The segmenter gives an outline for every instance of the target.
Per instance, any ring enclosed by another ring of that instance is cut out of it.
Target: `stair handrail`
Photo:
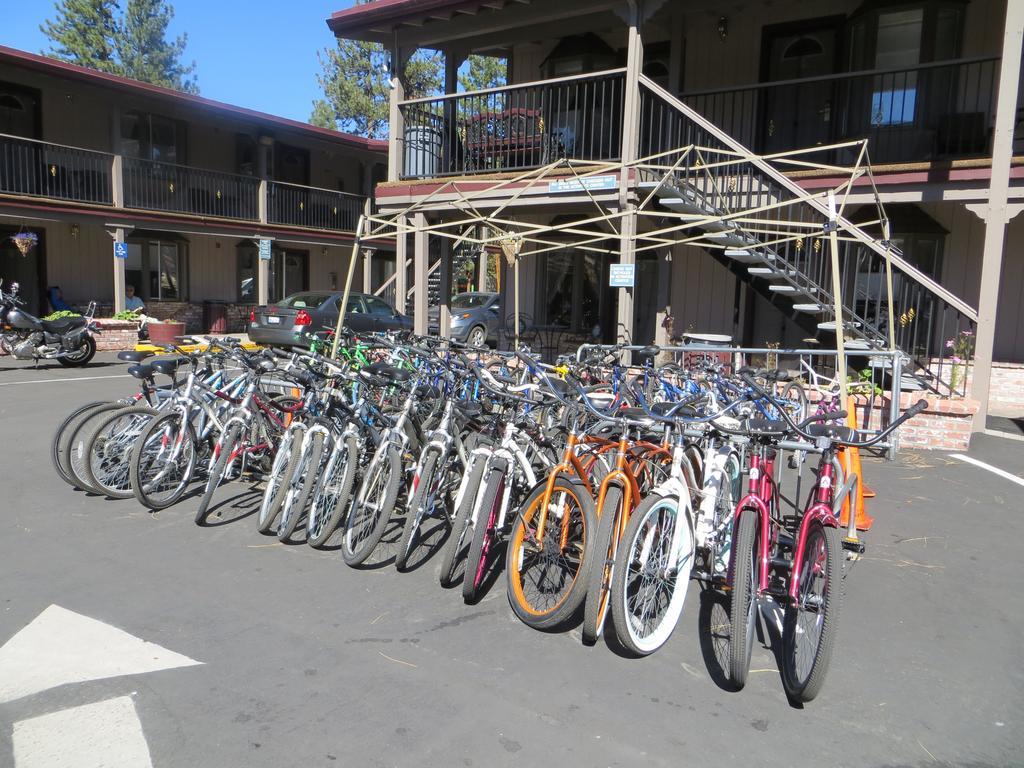
[[[639,80],[641,84],[721,142],[760,170],[777,183],[818,211],[828,220],[830,216],[827,206],[818,200],[807,196],[806,191],[780,171],[734,139],[717,126],[653,81],[641,74]],[[901,257],[881,245],[877,240],[844,217],[837,216],[837,225],[891,263],[907,276],[973,321],[978,322],[978,311]]]

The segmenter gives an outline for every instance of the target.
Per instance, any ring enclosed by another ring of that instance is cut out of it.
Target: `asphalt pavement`
[[[67,736],[86,722],[99,751],[108,736],[132,765],[175,766],[562,766],[705,765],[808,766],[1005,766],[1024,764],[1021,561],[1017,546],[1024,538],[1021,484],[946,454],[907,451],[897,461],[865,460],[866,482],[877,492],[866,556],[849,571],[839,641],[823,693],[802,709],[787,702],[773,650],[756,642],[750,680],[742,692],[731,691],[720,667],[723,603],[691,583],[685,614],[667,646],[647,659],[626,658],[606,643],[584,648],[578,631],[544,634],[523,626],[509,610],[502,579],[474,606],[437,584],[437,558],[421,552],[419,568],[399,575],[391,565],[359,570],[346,567],[337,551],[315,552],[303,544],[284,545],[256,533],[254,516],[259,490],[237,481],[219,492],[213,526],[199,528],[191,520],[199,499],[189,498],[160,513],[147,512],[134,501],[108,501],[71,489],[50,468],[49,444],[57,424],[78,404],[132,393],[134,382],[108,354],[86,369],[36,368],[0,357],[0,604],[0,766],[76,765],[88,746]],[[1018,476],[1024,473],[1024,443],[980,435],[968,455]]]

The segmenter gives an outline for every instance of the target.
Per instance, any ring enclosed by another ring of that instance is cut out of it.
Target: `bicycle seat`
[[[155,353],[147,351],[122,351],[117,354],[117,358],[122,361],[129,362],[139,363],[148,357],[150,357]]]
[[[176,370],[185,362],[185,358],[176,357],[172,358],[163,358],[152,362],[148,364],[152,370],[167,376],[173,376]]]
[[[655,357],[659,354],[661,350],[659,346],[655,345],[650,345],[645,347],[638,352],[639,356],[648,357]]]
[[[619,409],[616,413],[617,417],[625,418],[632,422],[645,427],[653,426],[656,422],[641,408],[636,408],[629,407]]]
[[[669,415],[686,418],[696,418],[699,414],[692,406],[686,405],[682,405],[676,402],[660,402],[652,405],[650,410],[655,414],[663,417]]]
[[[364,369],[370,374],[384,379],[399,382],[405,382],[412,378],[412,372],[381,362],[370,364]]]
[[[153,379],[154,371],[151,365],[145,364],[136,364],[128,367],[127,372],[132,376],[138,379],[143,380]]]
[[[839,443],[851,443],[863,441],[856,429],[843,425],[815,423],[808,426],[805,431],[810,435],[816,437],[825,437]]]
[[[762,434],[785,434],[789,429],[788,424],[782,420],[776,420],[761,418],[752,418],[747,420],[745,427],[747,431]]]
[[[455,403],[455,412],[461,417],[470,420],[477,418],[483,414],[483,406],[478,401],[460,401]]]

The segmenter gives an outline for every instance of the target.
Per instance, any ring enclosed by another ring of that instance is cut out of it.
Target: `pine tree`
[[[172,40],[167,40],[167,28],[174,15],[173,7],[164,0],[127,0],[117,47],[123,76],[190,93],[199,93],[195,75],[196,62],[186,65],[180,61],[187,44],[187,33]]]
[[[317,77],[325,97],[314,101],[310,122],[323,127],[330,127],[375,139],[386,138],[388,134],[389,106],[389,85],[388,74],[389,56],[380,44],[338,39],[334,47],[324,49],[318,56],[322,71]],[[418,51],[406,64],[403,75],[406,98],[416,98],[437,93],[442,85],[442,54],[428,51]],[[368,0],[356,0],[361,3]]]
[[[473,91],[501,87],[507,84],[507,59],[473,54],[469,56],[466,68],[459,73],[458,80],[463,91]]]
[[[51,42],[50,50],[42,52],[52,57],[75,64],[110,73],[120,73],[120,65],[116,58],[116,43],[119,30],[115,15],[118,7],[115,0],[60,0],[55,7],[56,17],[41,24],[40,29]]]

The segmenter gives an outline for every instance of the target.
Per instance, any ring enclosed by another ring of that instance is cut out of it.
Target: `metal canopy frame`
[[[561,159],[527,171],[482,184],[481,179],[464,177],[440,181],[432,191],[397,211],[363,214],[358,223],[337,330],[341,332],[360,242],[425,234],[483,248],[500,248],[515,271],[516,322],[515,337],[518,347],[518,260],[567,247],[602,254],[621,254],[624,236],[620,223],[628,216],[638,217],[629,248],[635,254],[682,244],[713,251],[734,247],[716,241],[708,230],[734,226],[759,239],[755,247],[777,247],[791,241],[799,246],[816,238],[831,251],[836,330],[845,328],[840,288],[838,242],[846,240],[866,243],[865,226],[879,226],[885,240],[866,240],[885,258],[888,293],[890,350],[893,343],[892,260],[902,255],[890,244],[888,223],[871,171],[865,139],[765,155],[725,148],[688,145],[626,162],[611,162]],[[745,162],[772,166],[775,171],[816,171],[840,182],[812,192],[792,183],[785,186],[792,195],[744,208],[723,208],[719,183],[735,184]],[[571,222],[540,224],[516,219],[509,209],[531,194],[542,193],[547,207],[557,206],[557,193],[550,193],[546,185],[556,179],[587,199],[582,204],[591,211]],[[713,202],[714,214],[672,212],[658,207],[657,191],[679,179],[681,165],[689,158],[685,182]],[[843,216],[853,184],[864,177],[870,183],[877,211],[876,218],[853,225]],[[624,178],[634,183],[635,202],[621,207],[619,197],[606,203],[593,193],[587,180],[615,174],[617,187]],[[827,213],[824,226],[785,216],[786,210],[808,204]],[[843,149],[857,158],[850,166],[815,161],[814,157]],[[844,332],[837,332],[837,354],[844,361]],[[430,224],[425,217],[428,213],[438,218]],[[845,370],[839,380],[845,385]]]

